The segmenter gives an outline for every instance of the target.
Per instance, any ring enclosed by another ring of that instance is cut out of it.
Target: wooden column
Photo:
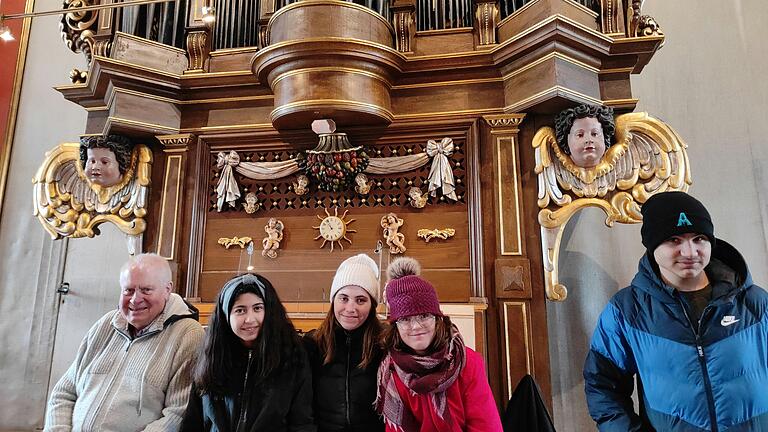
[[[182,229],[184,211],[185,181],[187,173],[188,146],[195,137],[191,134],[178,134],[174,135],[164,135],[156,137],[161,144],[164,157],[164,163],[162,188],[158,220],[156,227],[156,246],[154,252],[172,262],[178,264],[180,259],[180,236]],[[179,275],[177,270],[177,280]]]
[[[534,308],[534,302],[542,302],[533,295],[531,279],[531,264],[524,239],[537,227],[524,219],[520,153],[519,128],[526,114],[484,115],[488,131],[482,157],[482,164],[488,172],[484,177],[484,206],[493,217],[484,220],[488,245],[484,256],[489,273],[489,285],[493,287],[487,294],[496,310],[496,314],[489,314],[489,330],[498,342],[498,352],[493,353],[500,361],[493,372],[501,379],[496,384],[497,397],[502,403],[508,399],[517,384],[524,375],[529,374],[547,383],[541,387],[548,389],[549,377],[536,377],[548,368],[546,354],[537,365],[541,353],[537,352],[535,339],[543,333],[546,338],[546,320],[534,315],[541,307]]]

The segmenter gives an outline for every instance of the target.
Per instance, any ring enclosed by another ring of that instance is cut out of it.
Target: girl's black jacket
[[[372,406],[376,398],[377,384],[377,371],[384,354],[380,350],[372,362],[364,370],[358,367],[362,356],[363,336],[364,332],[362,328],[348,332],[338,326],[335,331],[335,344],[333,361],[323,366],[324,356],[314,339],[314,330],[303,337],[312,366],[314,393],[314,412],[319,432],[384,432],[383,422]]]

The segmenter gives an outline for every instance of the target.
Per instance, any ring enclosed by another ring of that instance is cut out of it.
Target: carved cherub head
[[[251,214],[255,213],[259,206],[258,199],[255,193],[249,192],[245,197],[244,209],[246,213]]]
[[[132,142],[126,137],[118,135],[109,135],[105,137],[99,136],[81,138],[80,159],[86,176],[91,183],[106,187],[119,183],[125,173],[129,170],[133,148]]]
[[[408,194],[410,201],[412,207],[417,208],[424,208],[426,205],[428,195],[422,192],[419,188],[414,186],[409,189]]]
[[[403,220],[399,219],[395,213],[388,213],[388,214],[382,217],[380,223],[383,228],[387,228],[393,226],[397,226],[399,221]]]
[[[298,195],[303,195],[308,192],[308,188],[309,180],[307,176],[302,174],[296,177],[296,182],[293,183],[294,192]]]
[[[354,179],[356,184],[355,189],[358,193],[364,195],[369,193],[373,182],[371,181],[369,182],[366,174],[362,173],[358,173]]]
[[[559,147],[564,153],[569,155],[574,164],[583,168],[591,168],[596,166],[602,158],[607,148],[611,146],[615,130],[613,114],[613,109],[606,106],[598,106],[583,104],[573,108],[567,109],[559,113],[555,120],[556,139]]]

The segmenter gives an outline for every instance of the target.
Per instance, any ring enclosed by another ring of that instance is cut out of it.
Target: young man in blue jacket
[[[584,368],[585,388],[590,414],[601,431],[768,431],[768,294],[761,288],[753,284],[744,259],[735,248],[714,236],[714,227],[707,209],[694,198],[682,192],[666,192],[652,196],[643,206],[642,241],[648,252],[640,260],[639,269],[630,286],[615,294],[600,316]],[[635,411],[632,397],[635,378],[638,385],[639,410]]]

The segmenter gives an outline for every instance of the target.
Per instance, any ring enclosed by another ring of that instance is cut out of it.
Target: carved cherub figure
[[[410,188],[408,194],[410,203],[412,207],[417,208],[423,208],[427,205],[428,193],[423,193],[419,188],[414,186]]]
[[[81,140],[80,149],[80,158],[86,177],[91,183],[104,187],[108,187],[118,184],[130,167],[133,145],[127,137],[116,135],[109,135],[105,137],[101,136],[86,137]]]
[[[615,128],[612,107],[583,104],[574,108],[570,108],[560,112],[555,119],[556,138],[559,147],[565,154],[570,155],[571,159],[576,166],[583,168],[593,168],[600,162],[607,149],[611,146]]]
[[[244,209],[246,213],[251,214],[256,212],[260,205],[256,194],[250,191],[245,197]]]
[[[404,220],[400,218],[399,219],[395,213],[389,213],[381,218],[381,225],[383,229],[383,235],[389,248],[391,254],[400,254],[405,252],[406,248],[404,244],[405,239],[404,234],[398,232],[399,228],[404,224]]]
[[[367,177],[365,173],[360,173],[356,175],[355,180],[356,185],[355,188],[356,192],[362,195],[365,195],[369,193],[371,188],[373,184],[373,180],[369,182]]]
[[[300,196],[306,194],[309,190],[308,186],[309,184],[309,180],[307,176],[302,174],[296,177],[296,182],[293,182],[293,188],[295,193]]]
[[[264,229],[268,236],[263,239],[263,248],[262,255],[273,259],[277,258],[277,252],[280,247],[280,242],[283,238],[284,225],[281,221],[275,218],[270,218]]]

